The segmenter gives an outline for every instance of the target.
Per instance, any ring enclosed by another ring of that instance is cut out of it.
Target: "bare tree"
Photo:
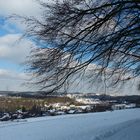
[[[111,77],[112,83],[113,85],[118,83],[119,81],[123,81],[131,79],[140,75],[140,1],[138,0],[68,0],[57,0],[51,3],[47,3],[40,2],[43,10],[41,19],[37,19],[33,17],[27,17],[23,19],[26,21],[27,28],[26,35],[31,37],[37,41],[41,43],[41,47],[34,49],[31,53],[30,58],[28,62],[28,70],[32,72],[36,82],[42,89],[47,88],[54,90],[59,89],[71,79],[78,76],[85,74],[88,70],[90,74],[89,78],[92,78],[96,75],[101,75],[102,79],[106,81]]]

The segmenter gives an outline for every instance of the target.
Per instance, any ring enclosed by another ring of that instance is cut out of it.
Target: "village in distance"
[[[19,92],[5,91],[1,91],[0,94],[0,121],[11,121],[15,120],[17,121],[33,117],[50,116],[63,115],[72,114],[89,113],[109,111],[134,108],[139,108],[140,106],[140,96],[138,95],[124,96],[112,96],[104,94],[103,95],[99,95],[94,93],[84,94],[77,93],[71,94],[59,93],[53,94],[49,94],[45,92]]]

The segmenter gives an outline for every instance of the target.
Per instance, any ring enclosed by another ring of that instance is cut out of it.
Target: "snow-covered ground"
[[[140,109],[129,109],[127,110],[122,110],[110,112],[94,113],[85,114],[73,115],[57,116],[53,117],[49,117],[33,118],[25,120],[18,122],[1,122],[0,125],[0,140],[140,140]]]

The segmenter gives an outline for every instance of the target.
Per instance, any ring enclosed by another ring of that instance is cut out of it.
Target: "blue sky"
[[[15,25],[17,24],[12,23],[11,24],[9,20],[9,23],[4,17],[0,16],[0,36],[3,36],[7,34],[14,33],[19,33],[22,31]]]
[[[20,42],[19,40],[25,28],[25,25],[17,21],[11,20],[6,20],[7,17],[11,15],[16,14],[23,16],[34,16],[38,18],[40,18],[40,13],[41,11],[39,6],[35,1],[37,0],[0,0],[0,90],[11,90],[18,91],[37,90],[31,88],[31,89],[25,86],[23,86],[23,83],[30,79],[30,76],[25,73],[24,72],[24,66],[20,64],[26,61],[26,57],[28,56],[31,49],[31,47],[36,46],[35,43],[28,39],[22,39]],[[95,87],[100,83],[96,83],[96,85],[91,88],[90,89],[87,85],[85,80],[84,82],[79,84],[79,86],[74,87],[73,86],[71,91],[95,92],[98,92],[98,89]],[[120,90],[119,93],[130,94],[139,94],[139,93],[136,88],[135,83],[129,82],[125,87],[125,88]]]

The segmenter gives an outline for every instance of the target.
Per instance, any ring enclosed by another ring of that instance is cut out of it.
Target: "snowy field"
[[[32,119],[23,120],[19,122],[1,122],[0,125],[0,140],[140,140],[140,109],[131,109],[127,110],[123,110],[110,112],[95,113],[72,115],[58,116],[52,117],[30,118]]]

